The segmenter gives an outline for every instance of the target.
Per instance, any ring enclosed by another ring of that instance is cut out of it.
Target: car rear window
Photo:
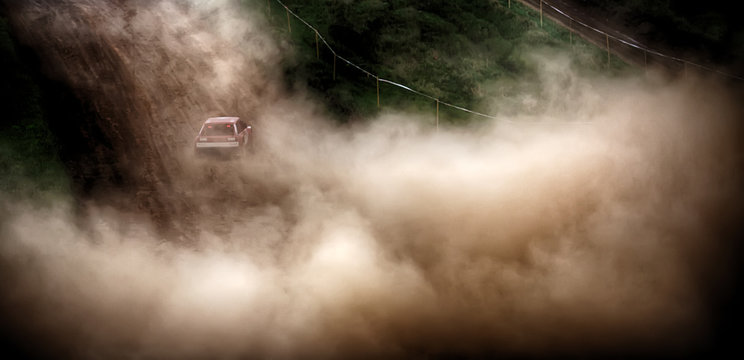
[[[229,136],[234,135],[234,131],[233,126],[235,125],[229,124],[206,124],[201,135],[206,136]]]

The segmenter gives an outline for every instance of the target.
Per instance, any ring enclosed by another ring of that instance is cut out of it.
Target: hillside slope
[[[517,79],[532,81],[539,88],[535,65],[530,56],[547,50],[570,57],[576,68],[587,73],[610,75],[629,70],[622,61],[613,58],[612,68],[608,72],[606,52],[570,36],[568,31],[547,20],[541,27],[536,13],[515,0],[509,8],[506,1],[479,0],[466,2],[436,1],[396,1],[368,0],[356,2],[321,1],[287,1],[282,2],[299,16],[318,29],[337,53],[374,74],[408,86],[435,98],[464,107],[487,112],[486,102],[496,97],[513,96],[527,89],[507,86]],[[318,52],[314,33],[293,17],[288,25],[287,13],[274,1],[265,2],[256,1],[270,12],[276,34],[280,38],[288,36],[297,54],[285,64],[287,79],[291,84],[308,84],[343,121],[377,112],[375,81],[357,70],[339,63],[334,73],[334,57],[322,44]],[[383,105],[432,112],[433,102],[391,87],[384,88]],[[458,111],[448,111],[447,121],[462,122],[471,117]]]

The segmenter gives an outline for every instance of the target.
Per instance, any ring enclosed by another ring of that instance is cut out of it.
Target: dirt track
[[[167,8],[146,2],[149,6],[126,1],[106,2],[81,0],[62,4],[51,0],[31,3],[13,2],[13,21],[25,42],[38,50],[50,75],[70,84],[80,99],[85,99],[95,116],[73,125],[86,130],[92,151],[70,169],[83,198],[125,203],[132,201],[135,207],[150,214],[162,231],[175,231],[187,237],[194,234],[199,218],[230,216],[223,213],[224,207],[212,206],[189,194],[206,186],[224,190],[215,192],[219,200],[238,197],[237,190],[221,183],[230,164],[201,164],[205,171],[184,176],[187,166],[194,166],[190,154],[193,137],[206,116],[241,114],[253,122],[265,97],[273,96],[267,85],[271,76],[263,73],[256,59],[245,57],[230,39],[200,44],[196,36],[213,31],[212,18],[195,18],[189,5]],[[229,68],[236,81],[218,85],[210,82],[220,81],[214,52],[221,52],[230,67],[236,62],[255,61]],[[165,21],[162,16],[183,17],[184,23],[174,25],[172,21]]]
[[[552,0],[544,2],[542,9],[544,17],[549,18],[601,49],[607,49],[608,45],[611,53],[626,62],[642,68],[661,69],[672,74],[679,74],[696,73],[703,76],[716,76],[719,80],[730,81],[735,86],[741,87],[744,83],[740,69],[732,63],[725,67],[711,62],[711,57],[717,55],[705,53],[703,44],[690,44],[686,47],[674,47],[647,39],[649,33],[642,33],[649,30],[629,26],[630,19],[617,14],[611,14],[605,13],[592,6],[585,6],[574,0]],[[522,2],[536,11],[540,11],[540,0],[523,0]],[[584,24],[575,22],[566,16],[577,20]],[[651,24],[645,25],[654,28]],[[654,29],[658,31],[664,29]]]
[[[18,1],[13,21],[26,43],[38,51],[47,69],[86,100],[96,116],[73,125],[88,137],[93,150],[71,168],[83,200],[91,202],[88,229],[70,222],[65,209],[33,209],[15,203],[0,228],[7,237],[0,245],[0,266],[9,270],[0,301],[0,315],[11,314],[10,333],[55,358],[296,358],[529,357],[597,354],[601,357],[715,352],[731,284],[726,281],[741,232],[741,111],[737,97],[706,81],[655,82],[644,79],[584,79],[566,62],[552,57],[539,62],[544,93],[526,95],[517,107],[538,103],[541,108],[521,111],[480,128],[436,132],[413,114],[384,114],[369,124],[340,129],[330,125],[309,95],[282,96],[272,69],[287,53],[261,30],[261,21],[223,1],[187,4],[177,1]],[[254,119],[259,136],[258,153],[248,162],[194,160],[190,145],[197,127],[207,115],[239,114]],[[153,218],[159,230],[151,234],[146,224]]]
[[[241,114],[250,121],[259,122],[265,105],[275,102],[279,82],[264,59],[249,53],[266,39],[248,40],[215,34],[214,20],[220,17],[199,15],[192,5],[183,4],[179,6],[121,1],[103,3],[95,0],[76,0],[63,5],[49,0],[33,2],[15,2],[13,22],[24,40],[38,51],[49,73],[67,83],[91,109],[93,116],[73,125],[83,130],[92,151],[69,165],[79,193],[85,198],[126,203],[133,200],[136,209],[148,212],[162,231],[174,231],[179,236],[192,237],[197,231],[198,220],[212,217],[229,218],[224,208],[193,195],[215,181],[221,184],[213,188],[218,201],[244,197],[245,189],[260,187],[264,181],[246,175],[236,182],[229,163],[195,164],[190,153],[191,140],[205,116]],[[638,63],[639,52],[627,48],[623,56]],[[568,2],[557,2],[575,16],[578,11]],[[589,40],[598,35],[592,31],[579,28]],[[588,17],[587,23],[599,26],[596,19]],[[262,133],[260,123],[256,123],[258,135]]]

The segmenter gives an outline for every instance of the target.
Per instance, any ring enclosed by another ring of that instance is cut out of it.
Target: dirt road
[[[629,63],[641,67],[661,69],[672,74],[682,74],[696,72],[705,76],[715,76],[726,81],[732,81],[740,86],[744,82],[738,68],[731,69],[723,68],[711,62],[710,54],[705,54],[701,44],[691,44],[687,47],[673,47],[663,43],[653,42],[646,38],[645,29],[628,25],[630,20],[618,14],[608,14],[595,7],[581,5],[577,0],[559,0],[545,1],[541,8],[539,0],[524,0],[523,3],[538,11],[542,8],[543,16],[549,18],[598,47],[605,50],[609,47],[611,53]],[[649,23],[645,27],[652,27]]]
[[[132,201],[135,208],[149,213],[163,231],[177,230],[184,235],[193,235],[198,218],[227,216],[219,206],[211,206],[187,195],[209,183],[214,189],[223,188],[222,199],[237,196],[236,190],[221,183],[226,168],[219,163],[205,165],[203,173],[196,172],[195,177],[184,175],[193,164],[190,153],[193,137],[206,116],[242,114],[249,121],[258,121],[252,115],[257,114],[266,97],[271,96],[271,75],[261,69],[260,58],[245,56],[245,41],[212,35],[214,17],[195,18],[193,5],[156,4],[141,6],[127,2],[108,2],[79,0],[61,4],[56,1],[12,2],[13,21],[23,40],[37,50],[51,76],[66,82],[91,109],[93,116],[60,126],[87,129],[90,153],[84,154],[70,169],[81,197],[91,200],[99,199],[121,203]],[[181,23],[163,17],[181,18]]]
[[[738,337],[724,338],[721,324],[741,323],[722,309],[739,308],[730,276],[740,250],[742,205],[741,96],[706,80],[651,81],[635,77],[626,79],[584,78],[565,60],[535,55],[537,76],[508,115],[478,126],[437,131],[415,113],[384,113],[368,123],[334,127],[312,93],[282,93],[279,63],[292,60],[292,48],[270,34],[259,11],[245,11],[237,1],[168,1],[41,0],[14,2],[12,23],[26,43],[38,52],[49,75],[69,85],[90,108],[93,116],[66,124],[92,148],[71,169],[88,212],[76,223],[65,202],[44,208],[0,202],[1,335],[8,334],[17,346],[43,358],[274,358],[486,358],[625,357],[685,354],[706,355],[739,347]],[[237,114],[253,120],[259,139],[257,154],[248,161],[197,160],[191,154],[191,141],[204,117]],[[496,97],[493,105],[510,106]]]

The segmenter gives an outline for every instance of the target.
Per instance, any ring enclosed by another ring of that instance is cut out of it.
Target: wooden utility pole
[[[611,56],[610,47],[609,36],[610,35],[606,34],[606,38],[607,56],[608,61],[607,63],[608,69],[610,66]]]
[[[287,16],[288,29],[289,33],[291,33],[291,29],[290,14],[288,9],[285,5],[285,8]]]
[[[380,99],[379,82],[379,77],[380,76],[376,77],[377,96],[377,106],[379,109],[380,105]]]
[[[543,2],[544,1],[540,0],[540,27],[544,26],[543,25]]]
[[[316,29],[315,33],[316,51],[316,58],[319,59],[319,46],[318,33]]]
[[[573,43],[573,19],[569,19],[569,36],[570,44],[572,47]]]

